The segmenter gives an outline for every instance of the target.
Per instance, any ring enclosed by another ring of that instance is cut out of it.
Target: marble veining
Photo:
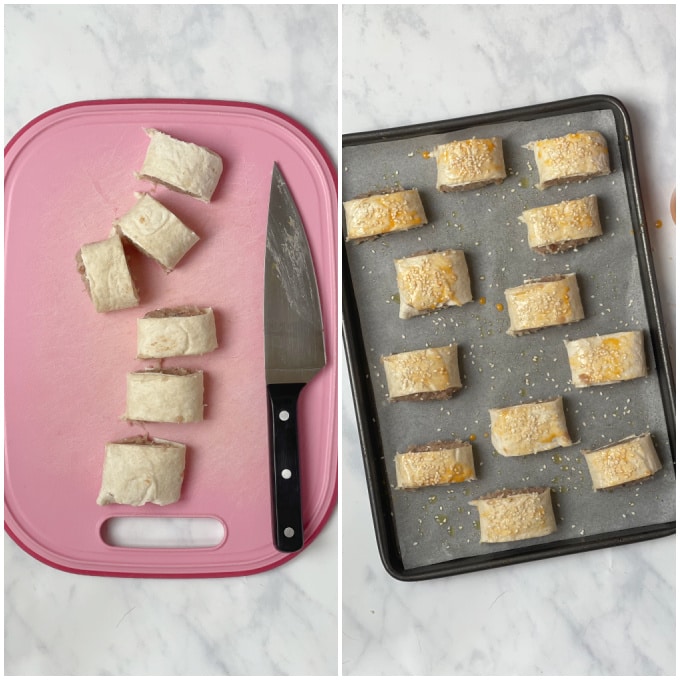
[[[389,577],[379,562],[347,373],[342,371],[342,623],[338,658],[338,513],[304,554],[270,573],[230,579],[180,580],[111,579],[68,574],[40,564],[5,536],[5,672],[18,675],[334,675],[339,665],[346,675],[626,674],[643,675],[673,674],[675,667],[675,537],[420,583],[402,583]],[[448,5],[347,5],[342,6],[341,131],[347,133],[475,114],[587,94],[605,93],[620,97],[631,113],[644,202],[671,351],[675,349],[675,231],[667,206],[675,181],[675,6],[671,5]],[[324,5],[142,6],[77,6],[14,5],[5,7],[5,142],[34,117],[55,106],[86,99],[130,97],[195,97],[258,102],[293,116],[318,136],[341,169],[337,139],[338,6]]]
[[[675,230],[668,208],[675,181],[675,10],[674,6],[610,5],[468,5],[394,5],[388,6],[344,5],[342,11],[342,132],[349,133],[447,119],[591,94],[609,94],[621,99],[631,115],[643,196],[671,352],[675,344]],[[343,569],[342,671],[348,675],[654,675],[675,672],[675,537],[422,582],[403,583],[388,576],[380,561],[373,528],[347,369],[342,370]]]
[[[251,576],[222,579],[120,579],[69,574],[47,566],[30,557],[5,535],[5,673],[22,675],[335,675],[338,667],[338,548],[338,517],[335,511],[324,529],[305,551],[277,569]],[[5,142],[35,117],[54,107],[80,100],[138,97],[198,98],[252,102],[277,109],[299,121],[320,139],[332,159],[338,161],[337,6],[289,5],[14,5],[5,7]]]
[[[142,5],[131,7],[112,5],[55,6],[19,5],[6,7],[5,46],[6,81],[5,102],[5,136],[6,142],[24,124],[53,106],[79,100],[130,97],[206,98],[261,103],[289,114],[322,138],[330,156],[337,158],[337,7],[329,5],[314,8],[290,5],[177,6]],[[32,41],[28,35],[40,36]]]

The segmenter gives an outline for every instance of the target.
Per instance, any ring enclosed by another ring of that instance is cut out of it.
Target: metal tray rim
[[[367,372],[361,367],[363,342],[355,302],[345,244],[342,245],[342,332],[365,472],[373,521],[381,560],[385,569],[393,578],[403,581],[417,581],[454,575],[643,541],[675,534],[675,521],[593,536],[522,548],[512,548],[496,554],[470,557],[409,569],[403,568],[393,527],[386,516],[389,512],[389,499],[385,498],[387,479],[378,468],[376,457],[372,455],[378,435],[366,418],[366,408],[374,399],[359,377]],[[573,112],[601,109],[610,109],[616,118],[624,172],[631,213],[639,228],[634,231],[646,305],[650,320],[650,333],[656,359],[675,471],[675,385],[663,320],[643,205],[640,192],[630,117],[623,103],[615,97],[605,94],[595,94],[476,115],[343,135],[342,147],[400,139],[513,120],[526,120]]]

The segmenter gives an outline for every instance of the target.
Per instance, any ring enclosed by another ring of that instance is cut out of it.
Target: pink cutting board
[[[265,238],[272,165],[277,161],[289,185],[305,225],[317,275],[325,330],[328,364],[303,391],[300,403],[299,427],[305,546],[309,545],[332,513],[337,496],[337,175],[325,151],[306,129],[285,115],[254,104],[197,100],[117,100],[76,103],[55,109],[32,121],[11,140],[5,153],[5,528],[21,547],[45,563],[70,572],[115,576],[200,577],[245,575],[274,567],[296,556],[278,552],[272,544],[263,332],[263,293]],[[204,369],[206,380],[205,421],[192,424],[147,424],[148,434],[187,443],[187,464],[180,502],[164,507],[149,504],[140,508],[96,505],[106,442],[144,432],[144,428],[120,420],[125,408],[125,374],[154,364],[136,359],[136,319],[151,309],[186,304],[214,307],[220,348],[209,355],[165,360],[164,365]],[[135,204],[134,191],[151,191],[202,238],[169,275],[151,260],[133,252],[130,265],[141,293],[141,307],[104,314],[96,313],[76,269],[75,256],[80,245],[107,237],[114,219]],[[224,159],[224,172],[210,204],[135,179],[148,147],[145,127],[155,127],[170,135],[214,149]],[[101,536],[105,520],[118,516],[214,518],[223,524],[226,540],[210,548],[137,548],[108,545]]]

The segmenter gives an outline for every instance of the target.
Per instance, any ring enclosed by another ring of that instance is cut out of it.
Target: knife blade
[[[270,448],[270,466],[272,497],[273,539],[277,549],[284,552],[295,552],[303,547],[303,529],[298,438],[298,398],[303,388],[325,365],[326,359],[321,311],[317,282],[310,250],[303,223],[294,200],[278,165],[274,163],[272,174],[266,240],[264,298],[265,369],[269,406]]]

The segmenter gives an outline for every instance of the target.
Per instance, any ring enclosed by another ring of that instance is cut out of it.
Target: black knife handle
[[[268,385],[267,389],[270,403],[270,459],[272,498],[272,510],[274,543],[277,549],[284,552],[295,552],[303,547],[303,533],[297,419],[297,402],[304,383],[284,384]]]

